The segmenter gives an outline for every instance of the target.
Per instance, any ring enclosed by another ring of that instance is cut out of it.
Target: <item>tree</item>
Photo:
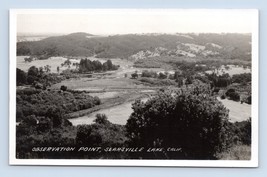
[[[183,85],[183,78],[182,77],[178,77],[177,79],[176,77],[176,81],[178,85],[178,87],[182,87]]]
[[[245,102],[248,104],[251,104],[251,96],[252,95],[248,96]]]
[[[59,74],[60,70],[59,66],[57,66],[57,67],[57,71]]]
[[[44,69],[46,73],[49,73],[51,70],[51,66],[50,65],[46,65],[45,67],[44,65]]]
[[[240,95],[235,91],[236,90],[231,88],[227,90],[225,94],[227,96],[232,100],[235,101],[240,101]]]
[[[77,128],[76,143],[77,145],[86,146],[86,145],[91,146],[99,146],[102,141],[102,138],[100,134],[96,131],[92,125],[78,125]]]
[[[23,85],[27,83],[27,76],[26,72],[22,71],[22,70],[18,68],[17,67],[16,72],[17,85]]]
[[[44,68],[43,67],[39,67],[39,75],[41,75],[41,77],[44,73]]]
[[[104,114],[96,114],[96,119],[93,121],[96,123],[106,125],[110,123],[108,120],[106,115]]]
[[[193,80],[192,82],[192,77],[190,76],[188,76],[185,81],[185,85],[187,85],[192,84]]]
[[[31,66],[28,70],[28,76],[38,77],[37,76],[39,75],[39,71],[37,67],[33,66]]]
[[[111,60],[107,60],[107,64],[108,70],[111,70],[113,68],[113,64],[112,64]]]
[[[39,71],[37,67],[33,66],[31,66],[28,70],[27,82],[30,84],[32,84],[37,80],[38,80],[39,75]]]
[[[160,71],[158,78],[161,79],[166,79],[167,77],[167,75],[161,72]]]
[[[63,85],[60,87],[60,90],[65,91],[67,90],[67,86]]]
[[[32,62],[33,61],[33,57],[27,57],[29,58],[24,58],[25,63],[28,62]]]
[[[137,72],[133,73],[132,72],[131,77],[134,79],[138,78],[138,76]]]
[[[160,147],[164,148],[173,147],[178,147],[183,150],[179,153],[164,152],[162,158],[173,158],[196,159],[213,159],[217,153],[227,149],[229,144],[228,123],[228,110],[214,97],[207,94],[208,90],[202,92],[202,88],[195,88],[192,90],[185,90],[177,92],[167,91],[158,93],[158,95],[150,99],[146,102],[136,101],[132,107],[134,110],[127,122],[126,127],[127,131],[127,135],[130,139],[130,146],[147,147]]]

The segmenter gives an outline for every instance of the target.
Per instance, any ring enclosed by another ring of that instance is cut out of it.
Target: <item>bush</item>
[[[224,99],[227,97],[224,95],[225,94],[221,95],[221,97],[219,98]]]
[[[63,85],[60,87],[60,90],[65,91],[67,90],[67,86]]]
[[[235,92],[235,89],[231,88],[227,90],[225,94],[227,95],[225,96],[229,96],[229,93],[231,93]]]
[[[134,79],[138,78],[138,74],[137,73],[133,73],[132,72],[131,77]]]
[[[251,118],[248,119],[248,120],[240,122],[236,122],[235,124],[236,128],[236,132],[235,133],[239,138],[239,140],[242,144],[247,145],[251,145]]]
[[[235,89],[230,88],[230,90],[229,88],[225,94],[225,95],[229,97],[230,100],[236,101],[240,101],[240,96],[236,91],[235,93]]]
[[[244,73],[240,74],[236,74],[232,76],[232,83],[238,83],[243,84],[243,85],[248,83],[251,82],[251,73]]]
[[[145,70],[143,71],[142,72],[141,78],[142,77],[148,77],[157,78],[157,73],[153,71],[149,71]]]
[[[251,104],[251,96],[252,95],[248,96],[245,102],[248,104]]]
[[[158,78],[161,79],[166,79],[167,77],[167,75],[163,73],[160,72]]]
[[[27,84],[27,76],[26,72],[25,72],[22,70],[17,68],[16,71],[16,72],[17,85],[22,85]]]
[[[172,147],[180,148],[183,150],[179,153],[165,152],[166,154],[161,158],[180,159],[214,159],[216,154],[217,153],[226,150],[230,145],[230,137],[228,123],[228,110],[216,98],[202,92],[201,93],[184,90],[176,93],[168,91],[158,93],[158,95],[152,98],[145,103],[140,101],[135,102],[132,107],[134,110],[127,122],[126,127],[127,131],[127,135],[130,139],[130,144],[133,146],[146,147],[161,147],[165,148]],[[147,156],[143,154],[142,158],[157,158],[161,155],[154,153],[157,155],[150,154]],[[196,91],[200,89],[192,89]]]
[[[104,114],[96,114],[96,119],[93,121],[96,123],[106,125],[111,122],[108,121],[108,120],[106,115]]]
[[[124,126],[120,125],[113,124],[107,120],[107,117],[103,114],[98,114],[94,124],[88,125],[79,125],[77,126],[77,130],[76,143],[78,144],[76,145],[94,147],[92,146],[105,148],[106,147],[124,147],[127,140],[127,138],[125,135],[125,130]],[[99,157],[97,158],[121,158],[125,157],[125,153],[121,153],[115,152],[106,153],[102,151],[102,153],[98,153],[100,154],[94,152],[90,154],[89,158],[93,158],[97,156]]]

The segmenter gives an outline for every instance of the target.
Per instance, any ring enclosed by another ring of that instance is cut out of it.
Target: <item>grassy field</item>
[[[60,67],[60,71],[67,69],[69,68],[67,66],[61,67],[61,64],[65,62],[64,61],[68,60],[67,59],[63,57],[51,57],[50,59],[42,60],[35,60],[31,62],[25,62],[24,59],[25,58],[29,56],[18,56],[17,59],[17,68],[22,69],[20,70],[26,71],[32,66],[36,66],[37,68],[47,66],[45,65],[50,65],[51,67],[51,72],[53,73],[57,73],[57,69],[58,65]],[[79,62],[79,60],[71,59],[70,61],[73,63],[75,63]],[[74,69],[76,67],[71,65],[70,69]]]
[[[80,78],[78,79],[69,79],[61,82],[52,86],[52,89],[58,89],[63,85],[67,86],[70,89],[78,90],[97,91],[109,91],[112,89],[133,89],[144,88],[148,87],[141,84],[136,85],[136,80],[127,78],[108,78],[96,79],[84,78]]]

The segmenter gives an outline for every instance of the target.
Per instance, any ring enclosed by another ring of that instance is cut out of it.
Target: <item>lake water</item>
[[[125,125],[127,122],[127,120],[130,116],[133,111],[131,107],[132,107],[132,102],[128,103],[126,103],[116,106],[110,108],[97,111],[87,116],[83,116],[78,118],[73,119],[69,119],[70,123],[71,121],[73,125],[88,124],[92,124],[96,117],[96,114],[106,114],[108,118],[109,121],[115,124]]]
[[[101,99],[113,98],[119,95],[120,94],[122,93],[120,92],[104,92],[100,93],[91,93],[88,95],[95,96],[96,96],[100,98]]]
[[[70,122],[72,122],[72,124],[76,126],[76,125],[85,124],[90,124],[94,123],[95,117],[96,119],[96,114],[105,114],[108,118],[109,121],[115,124],[125,125],[131,114],[133,112],[132,105],[135,102],[133,101],[131,102],[129,102],[119,105],[109,108],[100,110],[92,113],[89,115],[76,118],[72,119],[69,119]],[[142,101],[146,101],[149,99],[147,98],[143,98]]]
[[[222,102],[224,106],[228,109],[229,109],[229,114],[230,122],[238,122],[243,121],[249,119],[250,116],[251,118],[251,105],[245,103],[241,104],[240,102],[232,101],[233,100],[223,99],[223,100],[218,97],[217,99]]]

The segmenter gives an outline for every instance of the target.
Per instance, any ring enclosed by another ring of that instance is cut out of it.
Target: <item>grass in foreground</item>
[[[236,145],[232,147],[226,152],[220,153],[218,156],[219,159],[222,160],[250,160],[251,158],[251,146],[245,145]]]

